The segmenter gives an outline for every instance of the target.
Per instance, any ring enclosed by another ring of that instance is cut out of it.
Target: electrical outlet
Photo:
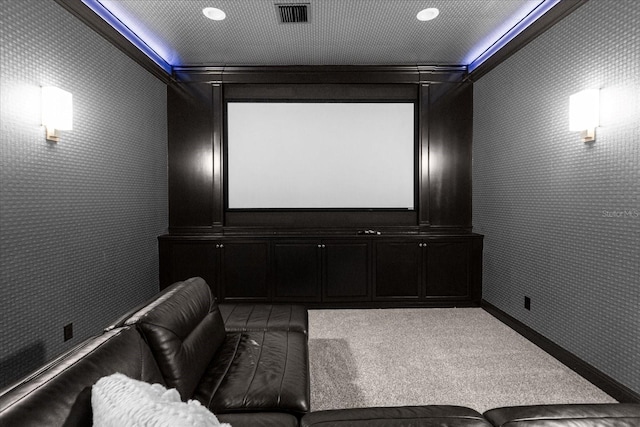
[[[531,310],[531,301],[530,297],[526,296],[524,298],[524,308],[528,310]]]
[[[73,323],[69,323],[63,327],[64,340],[65,342],[73,338]]]

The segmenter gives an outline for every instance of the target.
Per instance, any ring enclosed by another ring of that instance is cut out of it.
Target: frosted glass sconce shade
[[[46,140],[57,142],[59,138],[58,130],[72,130],[72,119],[73,115],[72,104],[72,94],[56,87],[47,86],[42,88],[42,123],[46,128]]]
[[[569,131],[581,132],[582,142],[590,142],[595,140],[595,129],[599,124],[599,89],[588,89],[570,96],[570,118]]]

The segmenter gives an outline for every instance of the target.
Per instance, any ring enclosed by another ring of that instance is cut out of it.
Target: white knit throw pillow
[[[93,387],[92,392],[93,426],[98,427],[200,427],[225,426],[230,427],[229,423],[221,425],[213,413],[194,400],[182,402],[176,389],[167,389],[159,384],[152,384],[132,379],[119,373],[101,378]]]

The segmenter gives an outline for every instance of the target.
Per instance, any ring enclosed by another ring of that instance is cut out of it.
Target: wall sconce
[[[42,123],[46,129],[46,140],[56,142],[58,142],[60,136],[58,130],[72,130],[72,118],[73,114],[72,107],[72,94],[55,87],[47,86],[42,88]]]
[[[577,131],[581,132],[581,137],[583,142],[591,142],[595,141],[595,129],[599,124],[599,89],[587,89],[570,96],[570,123],[569,127],[570,131]]]

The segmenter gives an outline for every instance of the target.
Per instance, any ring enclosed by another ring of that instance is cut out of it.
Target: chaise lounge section
[[[182,397],[195,399],[215,413],[283,412],[300,417],[309,411],[309,381],[307,336],[302,332],[272,329],[236,331],[227,332],[219,308],[211,294],[209,286],[201,278],[187,280],[176,286],[174,290],[140,310],[123,323],[127,326],[135,326],[151,350],[168,387],[177,389]]]
[[[500,427],[598,427],[603,426],[640,427],[640,405],[630,404],[598,405],[562,405],[498,408],[481,414],[472,409],[458,406],[422,406],[350,409],[310,412],[310,383],[308,363],[308,319],[306,309],[298,305],[217,304],[207,283],[198,277],[172,285],[146,303],[124,315],[101,334],[87,340],[22,380],[0,392],[0,426],[91,426],[93,418],[91,398],[92,388],[100,378],[120,372],[133,379],[177,389],[182,400],[195,400],[215,414],[219,421],[236,427],[253,426],[263,427],[400,426]]]

